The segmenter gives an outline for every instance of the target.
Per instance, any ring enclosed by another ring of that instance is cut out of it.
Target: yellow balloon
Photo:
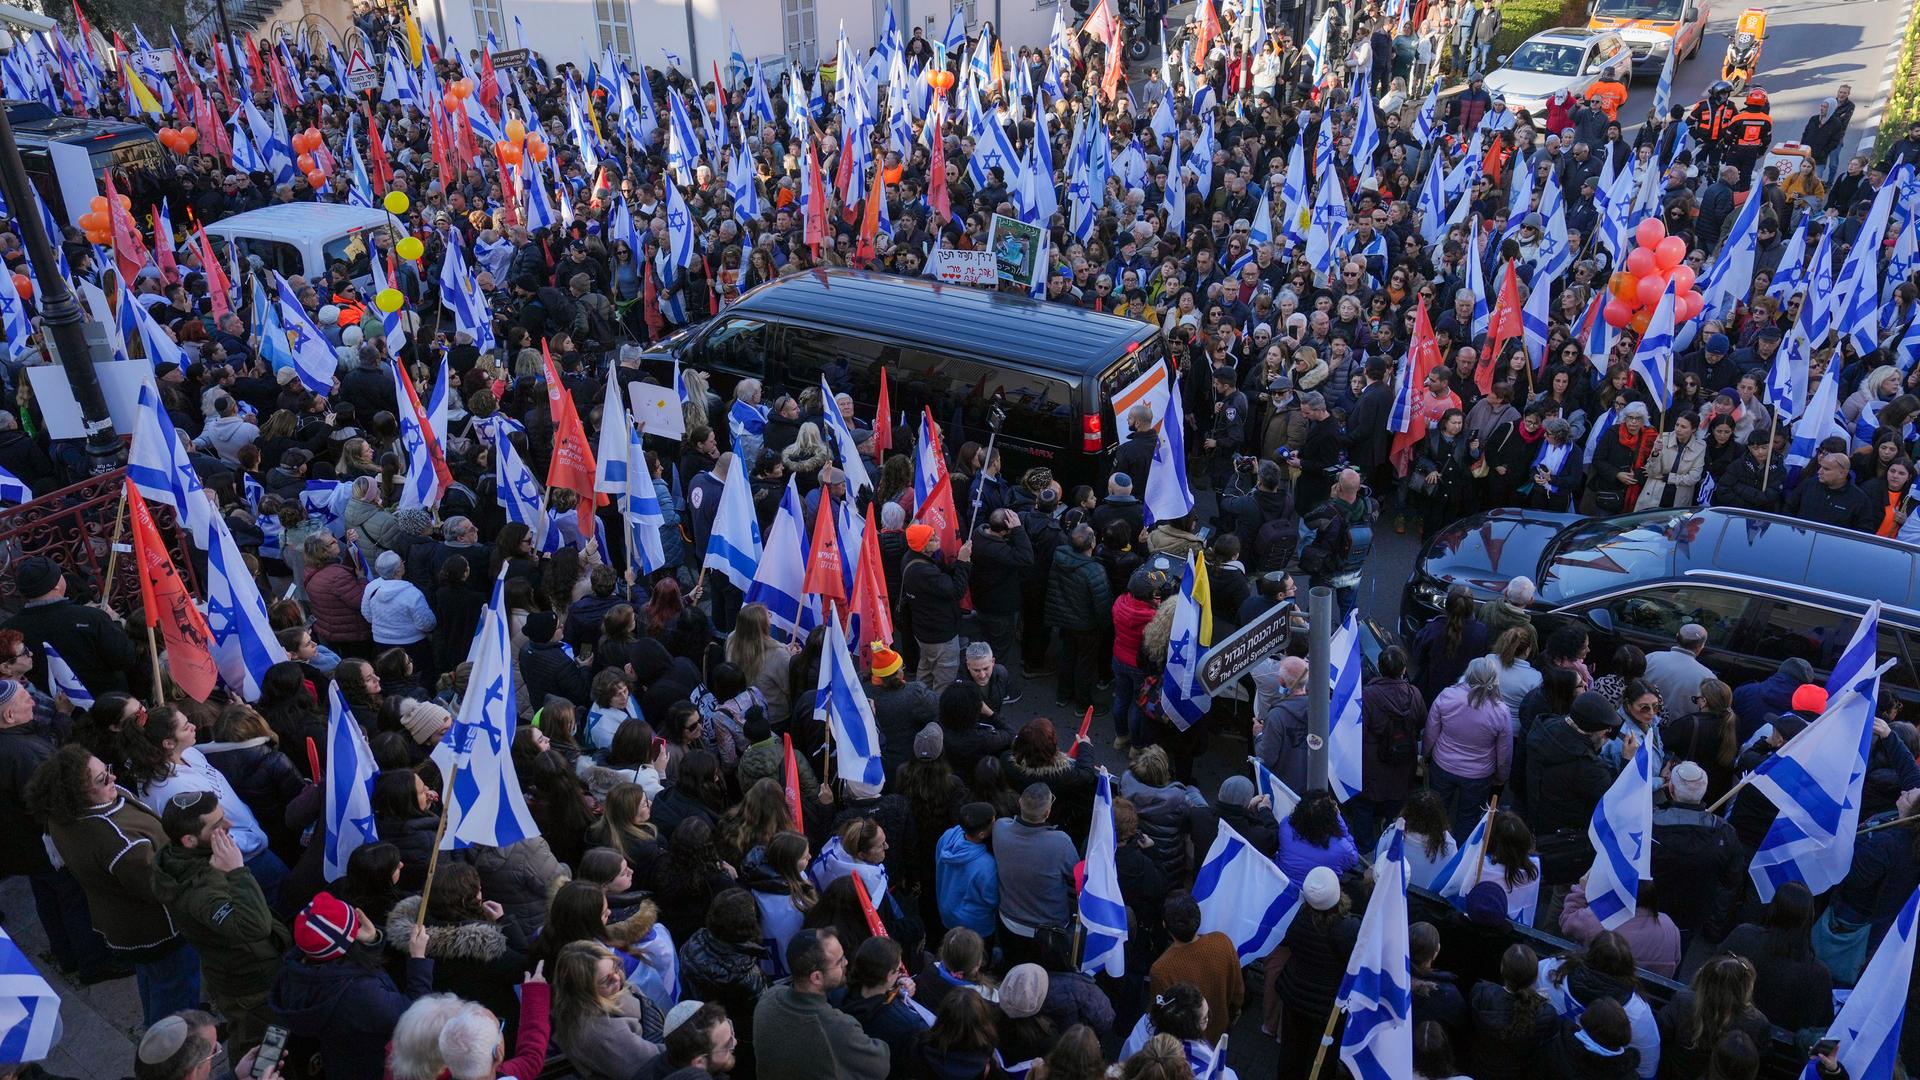
[[[395,190],[386,194],[383,201],[383,205],[388,212],[397,215],[405,214],[410,209],[410,201],[407,195],[403,192]]]
[[[376,295],[375,300],[377,308],[383,312],[390,314],[398,311],[404,305],[404,296],[399,290],[390,287],[379,291]]]
[[[401,239],[396,246],[397,253],[403,258],[409,261],[418,261],[424,253],[424,244],[416,237],[409,236]]]

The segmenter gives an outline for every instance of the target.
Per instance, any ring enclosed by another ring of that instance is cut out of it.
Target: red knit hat
[[[329,961],[343,956],[355,939],[362,918],[356,908],[326,892],[320,892],[295,919],[293,924],[294,942],[307,958],[318,961]]]
[[[1791,700],[1791,708],[1795,711],[1817,715],[1824,712],[1828,701],[1828,691],[1818,684],[1807,683],[1800,686],[1794,691]]]

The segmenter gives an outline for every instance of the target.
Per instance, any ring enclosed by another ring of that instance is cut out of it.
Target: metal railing
[[[75,484],[0,513],[0,610],[16,610],[21,602],[11,567],[31,556],[48,556],[87,582],[90,594],[98,594],[110,563],[114,563],[114,580],[103,590],[117,612],[128,613],[138,607],[139,583],[135,561],[127,551],[116,562],[111,555],[125,472],[123,468]],[[190,591],[198,593],[196,566],[170,508],[149,504],[154,521]],[[122,522],[120,543],[131,544]]]

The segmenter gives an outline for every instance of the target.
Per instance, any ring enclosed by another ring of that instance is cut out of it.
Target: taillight
[[[1103,442],[1101,428],[1101,417],[1097,414],[1083,415],[1082,422],[1082,450],[1086,453],[1098,453],[1103,447]]]

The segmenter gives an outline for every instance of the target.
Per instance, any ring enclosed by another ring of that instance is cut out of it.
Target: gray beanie
[[[942,755],[944,748],[944,735],[938,723],[929,723],[918,732],[913,741],[913,754],[917,760],[934,760]]]
[[[1248,777],[1237,775],[1226,778],[1221,784],[1218,791],[1218,801],[1224,805],[1243,807],[1255,797],[1255,789],[1252,781]]]
[[[1049,974],[1037,964],[1023,963],[1012,968],[1001,982],[998,1003],[1003,1013],[1011,1020],[1037,1015],[1045,1000],[1049,987]]]

